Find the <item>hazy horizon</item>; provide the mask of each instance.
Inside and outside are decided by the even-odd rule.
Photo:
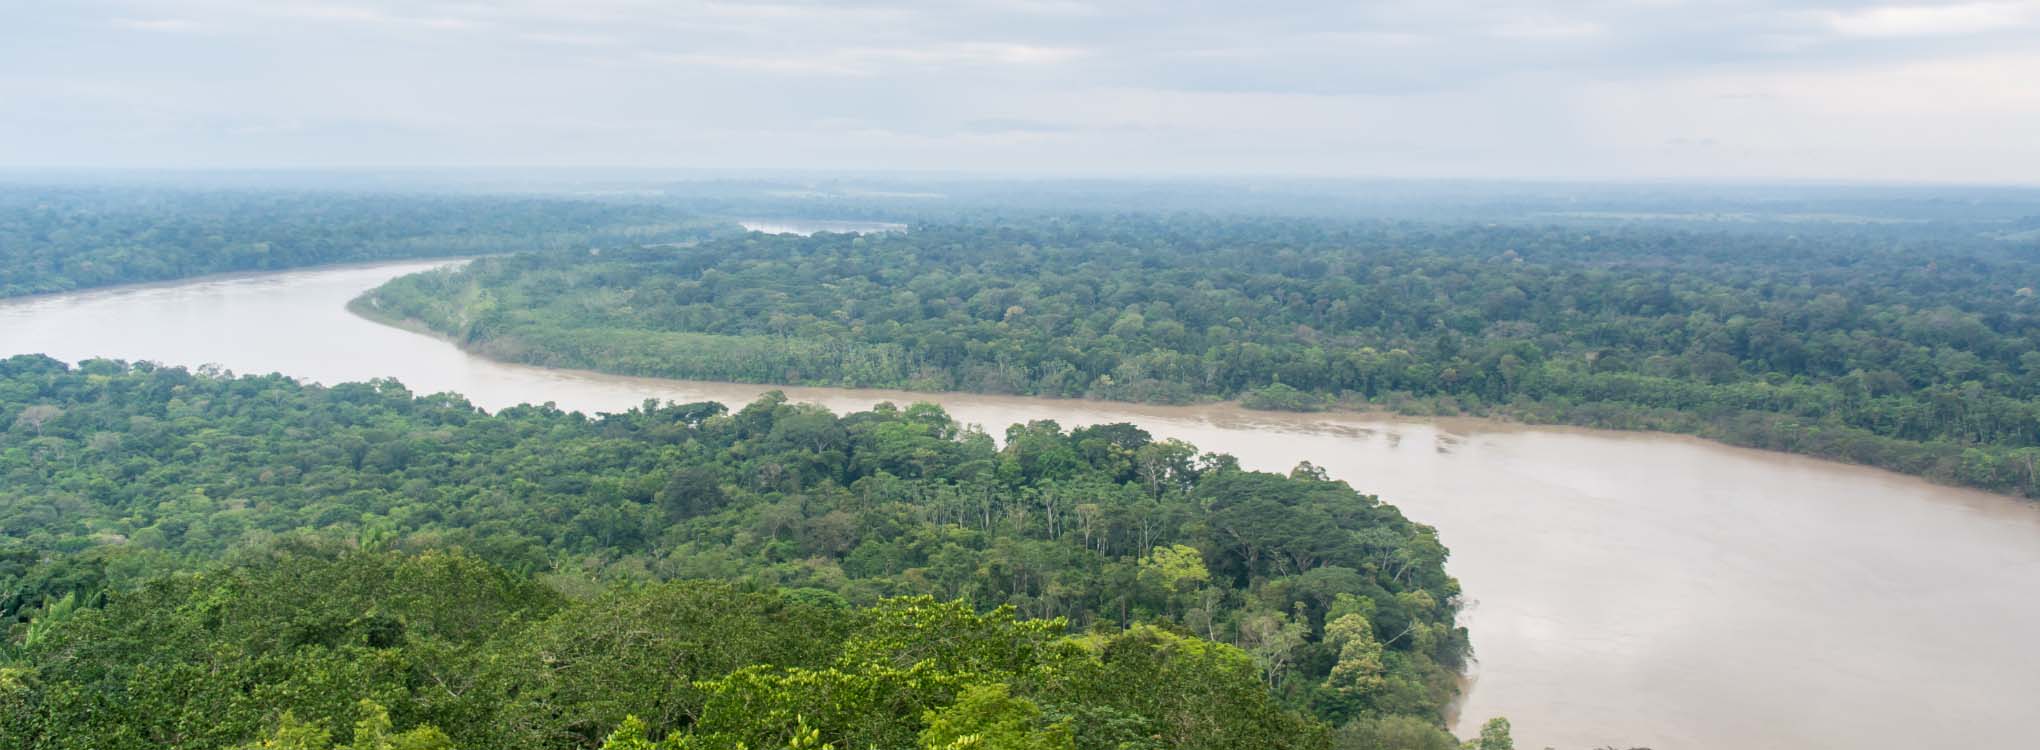
[[[250,0],[94,0],[61,6],[16,7],[0,44],[0,167],[16,169],[325,170],[620,168],[918,173],[1055,178],[1297,178],[1598,182],[2036,185],[2040,168],[2040,0],[1929,2],[1598,0],[1590,2],[1398,3],[1359,8],[1317,1],[1258,4],[980,0],[957,2],[732,3],[619,0],[476,2],[254,2]]]
[[[958,169],[926,168],[830,168],[745,166],[703,167],[682,165],[477,163],[473,164],[361,164],[305,165],[278,163],[222,166],[198,165],[149,166],[143,165],[0,164],[0,179],[61,177],[96,178],[137,178],[334,176],[408,178],[470,177],[495,174],[582,179],[625,179],[682,183],[718,181],[830,180],[949,181],[968,183],[1229,184],[1271,183],[1341,185],[1418,185],[1478,188],[1574,186],[1579,187],[1639,187],[1748,189],[1795,188],[1851,190],[1964,189],[2029,191],[2040,190],[2040,172],[2027,179],[1988,180],[1821,177],[1520,175],[1498,176],[1440,176],[1360,173],[1325,175],[1297,172],[1233,171],[1188,172]]]

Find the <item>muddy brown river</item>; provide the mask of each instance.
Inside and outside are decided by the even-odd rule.
[[[1285,415],[1216,407],[1173,408],[1037,399],[786,387],[790,396],[845,412],[881,401],[931,400],[997,434],[1010,422],[1050,418],[1067,425],[1123,421],[1239,457],[1249,468],[1284,470],[1305,459],[1439,529],[1469,602],[1464,614],[1478,658],[1461,712],[1463,733],[1490,715],[1507,715],[1521,747],[1790,748],[2034,747],[2031,719],[2040,714],[2040,505],[1857,467],[1652,434],[1520,427],[1475,420],[1405,420],[1359,415]],[[0,355],[39,351],[69,361],[98,356],[289,375],[325,383],[395,377],[417,392],[455,391],[486,408],[545,401],[583,411],[621,410],[650,398],[742,404],[766,387],[643,379],[507,365],[473,357],[440,340],[372,323],[345,312],[344,302],[389,278],[441,264],[415,262],[221,278],[0,302]]]

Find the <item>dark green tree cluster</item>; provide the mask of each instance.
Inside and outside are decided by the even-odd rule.
[[[0,186],[0,297],[56,292],[115,284],[164,280],[224,272],[273,270],[332,263],[478,254],[630,243],[666,242],[699,235],[706,225],[670,208],[562,198],[323,192],[24,187]]]
[[[20,644],[0,683],[0,739],[21,750],[184,748],[447,750],[455,748],[965,748],[1327,748],[1330,731],[1274,700],[1247,653],[1149,625],[1107,633],[1067,635],[1064,620],[1019,620],[1009,608],[980,613],[965,604],[906,597],[858,607],[708,582],[640,583],[577,599],[463,553],[342,550],[288,545],[244,552],[238,564],[156,579],[97,608],[71,612],[39,638]]]
[[[1233,737],[1200,707],[1221,706],[1269,727],[1290,727],[1289,710],[1335,725],[1407,720],[1434,731],[1468,647],[1436,533],[1305,465],[1289,476],[1243,471],[1234,460],[1119,424],[1065,430],[1049,421],[1012,426],[1001,444],[926,404],[839,415],[772,395],[733,413],[718,404],[658,404],[595,417],[532,405],[486,414],[453,395],[417,396],[390,381],[310,387],[279,376],[235,377],[96,359],[73,368],[42,356],[17,356],[0,366],[0,610],[18,654],[0,701],[43,747],[71,747],[52,730],[103,716],[101,746],[227,747],[259,729],[362,746],[346,730],[386,709],[397,734],[428,723],[469,747],[587,747],[638,715],[655,743],[675,729],[757,746],[803,720],[845,749],[887,732],[976,734],[979,720],[1031,737],[1165,738],[1160,747],[1204,747],[1172,734]],[[771,612],[837,613],[773,626],[797,640],[674,673],[716,623],[672,629],[643,622],[743,607],[646,599],[708,590],[642,586],[672,580],[720,581],[772,596]],[[853,608],[870,618],[949,617],[925,636],[983,631],[1000,649],[997,664],[942,661],[941,648],[988,648],[973,637],[900,658],[826,622]],[[527,648],[562,680],[539,689],[490,672],[496,642]],[[1124,680],[1176,670],[1207,692],[1164,697],[1124,688]],[[293,550],[336,546],[424,553],[334,564]],[[736,708],[786,700],[782,721],[746,725]],[[485,742],[480,726],[532,732],[535,744]],[[462,700],[489,694],[531,701],[492,713]],[[872,700],[913,721],[856,724],[870,706]],[[1276,733],[1316,743],[1311,721]],[[593,603],[559,624],[561,601]],[[624,683],[639,694],[601,697]]]
[[[972,391],[1165,402],[1234,397],[1263,408],[1316,409],[1333,402],[1429,413],[1501,413],[1534,420],[1692,432],[1733,442],[1848,460],[1996,490],[2040,494],[2040,268],[2029,241],[1965,235],[1926,240],[1917,230],[1854,226],[1738,234],[1633,226],[1607,228],[1377,224],[1241,219],[1110,217],[926,226],[895,235],[733,236],[694,248],[493,258],[464,270],[402,278],[363,298],[360,308],[420,321],[483,354],[523,362],[682,378]]]

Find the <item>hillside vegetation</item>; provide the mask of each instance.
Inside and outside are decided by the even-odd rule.
[[[1011,426],[1001,446],[926,404],[840,415],[771,396],[731,413],[719,404],[660,404],[594,417],[531,405],[486,414],[452,395],[416,396],[393,381],[310,387],[282,377],[228,377],[97,359],[72,367],[41,356],[0,359],[0,613],[9,633],[0,655],[0,737],[20,748],[432,747],[637,748],[635,737],[676,747],[952,747],[962,735],[1007,736],[998,747],[1360,747],[1386,736],[1413,748],[1449,743],[1440,719],[1469,648],[1436,533],[1305,464],[1288,476],[1244,471],[1231,459],[1118,424],[1067,430],[1047,421]]]

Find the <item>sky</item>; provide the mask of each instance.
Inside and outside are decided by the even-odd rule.
[[[1313,1],[971,0],[692,2],[685,0],[514,0],[508,1],[0,0],[0,167],[226,168],[544,166],[885,170],[1105,176],[1236,175],[1530,179],[1761,180],[2032,184],[2040,181],[2040,0],[1883,3],[1830,0]]]

